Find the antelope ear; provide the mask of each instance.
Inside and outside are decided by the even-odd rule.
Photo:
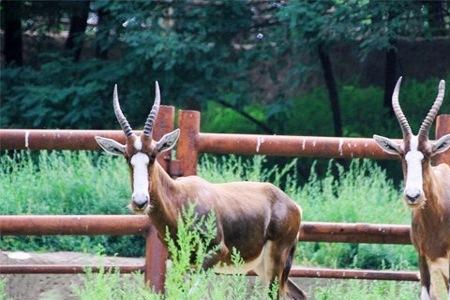
[[[377,144],[384,152],[395,155],[399,155],[402,152],[401,147],[400,145],[396,143],[385,137],[377,135],[373,135],[373,138]]]
[[[114,140],[98,136],[94,136],[97,142],[104,151],[111,155],[123,155],[125,152],[125,145],[123,145]]]
[[[164,135],[156,144],[156,149],[158,153],[160,153],[171,149],[175,146],[177,141],[179,137],[180,131],[181,130],[177,129],[173,131]]]
[[[444,152],[450,148],[450,134],[446,134],[432,144],[432,155],[438,154]]]

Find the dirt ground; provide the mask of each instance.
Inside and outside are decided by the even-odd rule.
[[[82,282],[82,275],[63,274],[9,274],[7,275],[0,275],[0,278],[6,279],[6,287],[7,299],[16,300],[75,300],[77,298],[73,291],[74,286],[79,286]],[[45,264],[104,265],[144,265],[144,258],[113,257],[101,257],[89,254],[73,252],[54,252],[50,253],[18,252],[4,252],[0,251],[0,265],[29,264]],[[309,296],[313,296],[313,290],[318,284],[322,286],[330,283],[335,280],[307,279],[302,278],[293,280],[306,291]],[[313,300],[313,297],[308,298]]]
[[[9,274],[0,276],[6,279],[6,287],[7,299],[16,300],[76,300],[73,290],[73,286],[80,285],[82,281],[82,275],[60,274]],[[101,257],[84,253],[70,252],[37,253],[27,252],[4,252],[0,251],[0,265],[27,264],[46,264],[103,265],[144,265],[144,258],[111,257]]]

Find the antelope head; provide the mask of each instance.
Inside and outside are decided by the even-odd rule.
[[[126,137],[126,142],[124,145],[114,140],[97,136],[95,137],[97,142],[103,150],[112,155],[124,155],[129,165],[132,183],[132,192],[131,207],[134,212],[144,212],[147,207],[151,209],[151,201],[149,192],[151,187],[151,171],[155,163],[157,155],[174,147],[179,137],[179,128],[173,131],[164,135],[159,141],[154,141],[152,138],[153,127],[160,107],[160,92],[158,82],[156,82],[155,93],[155,101],[145,123],[142,134],[138,135],[132,131],[132,129],[122,111],[119,102],[117,88],[115,84],[113,95],[113,105],[115,115]]]
[[[403,142],[397,143],[385,137],[374,135],[373,137],[378,145],[387,153],[396,155],[401,158],[405,182],[403,194],[404,199],[408,206],[413,207],[421,207],[426,200],[424,189],[424,171],[431,166],[430,161],[433,156],[445,151],[450,148],[450,134],[445,135],[433,143],[429,141],[429,130],[434,120],[443,101],[445,90],[445,81],[441,79],[438,89],[438,94],[435,101],[421,125],[418,134],[414,135],[408,122],[399,104],[399,91],[402,77],[400,77],[395,87],[392,98],[392,104],[394,112],[399,123],[403,134]]]

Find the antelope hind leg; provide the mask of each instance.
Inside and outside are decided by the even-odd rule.
[[[439,258],[432,261],[430,260],[427,261],[429,266],[430,276],[431,282],[430,293],[431,299],[449,299],[449,258]]]
[[[307,299],[307,296],[305,292],[299,287],[290,279],[288,277],[287,282],[287,284],[288,292],[287,292],[289,299],[298,300],[303,300]]]

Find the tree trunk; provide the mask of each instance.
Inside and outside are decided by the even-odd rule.
[[[89,1],[77,1],[73,6],[73,10],[72,15],[70,19],[70,27],[68,37],[65,44],[65,49],[70,52],[73,57],[74,62],[79,61],[83,44],[84,38],[84,33],[87,26],[87,22],[89,10]]]
[[[97,11],[98,19],[97,26],[96,39],[95,54],[96,58],[103,59],[107,59],[108,57],[108,47],[105,46],[108,45],[109,41],[109,31],[108,26],[104,23],[106,23],[107,14],[108,14],[106,10],[102,8]]]
[[[392,95],[397,79],[397,51],[394,46],[396,42],[391,42],[393,46],[386,51],[385,70],[384,98],[383,102],[383,106],[389,110],[393,114],[391,102]]]
[[[238,108],[237,107],[230,104],[225,101],[221,100],[213,100],[225,107],[229,108],[233,110],[248,120],[256,125],[262,130],[266,133],[272,135],[276,133],[268,126],[264,123],[258,120],[243,110]]]
[[[1,7],[1,13],[4,24],[4,40],[3,53],[5,60],[6,64],[14,63],[20,66],[23,64],[22,47],[22,36],[21,15],[20,17],[21,9],[21,2],[17,1],[3,1]]]
[[[435,1],[437,0],[433,1],[426,2],[428,5],[428,20],[432,36],[446,36],[449,32],[446,30],[445,23],[444,1]]]
[[[331,109],[332,113],[335,136],[343,136],[339,98],[336,85],[333,71],[331,62],[328,51],[324,49],[322,45],[318,45],[318,52],[323,72],[324,78],[328,93]]]

